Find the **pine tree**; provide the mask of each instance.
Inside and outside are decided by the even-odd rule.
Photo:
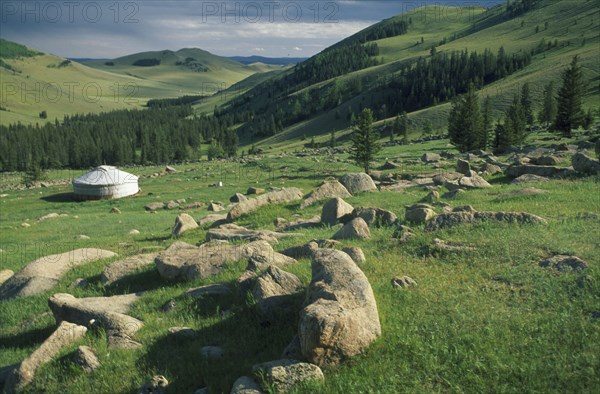
[[[525,120],[528,125],[532,125],[534,121],[533,111],[532,106],[531,92],[530,91],[529,83],[525,83],[522,87],[521,92],[521,106]]]
[[[543,107],[538,117],[539,123],[549,123],[556,119],[557,109],[556,100],[554,96],[554,83],[552,80],[544,89],[544,98]]]
[[[584,116],[582,108],[582,102],[583,84],[581,67],[578,64],[578,57],[574,56],[570,66],[563,72],[562,81],[562,85],[558,93],[558,98],[557,115],[554,124],[555,130],[562,133],[565,137],[570,137],[572,129],[576,128],[582,124]]]
[[[459,97],[453,101],[451,111],[448,120],[448,131],[451,143],[455,145],[459,151],[465,152],[482,147],[482,137],[483,122],[479,106],[479,101],[474,86],[470,84],[468,91],[465,95]]]
[[[426,119],[423,130],[423,134],[424,136],[428,136],[432,134],[433,132],[433,127],[431,121],[427,120]]]
[[[513,102],[506,112],[505,123],[505,128],[511,145],[522,145],[526,136],[525,130],[526,124],[526,119],[521,105],[521,101],[517,95],[515,95]]]
[[[359,115],[356,121],[353,125],[354,131],[352,135],[352,145],[350,153],[350,157],[360,166],[364,168],[365,173],[369,173],[370,163],[374,158],[376,154],[380,151],[381,147],[378,142],[379,134],[376,130],[373,129],[373,113],[371,109],[365,108]]]
[[[495,136],[494,147],[495,145],[495,151],[502,153],[506,151],[511,145],[510,138],[507,133],[504,124],[498,122],[494,128]]]
[[[492,114],[491,101],[488,95],[484,101],[482,111],[482,120],[483,124],[481,138],[481,148],[484,149],[491,145],[490,136],[492,129],[493,116]]]
[[[403,145],[407,145],[409,141],[408,133],[409,133],[408,121],[408,117],[406,112],[402,112],[400,116],[400,120],[398,132],[399,135],[402,135],[403,139]]]
[[[233,157],[237,155],[237,150],[239,139],[235,130],[228,128],[225,132],[222,147],[223,145],[224,152],[227,157]]]

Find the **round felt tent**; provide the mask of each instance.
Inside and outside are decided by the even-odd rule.
[[[139,193],[138,177],[129,173],[120,170],[115,167],[103,165],[96,168],[90,172],[80,177],[73,180],[74,197],[79,200],[117,199]]]

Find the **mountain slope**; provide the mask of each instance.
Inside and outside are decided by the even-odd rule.
[[[301,62],[307,60],[307,58],[285,57],[278,58],[274,58],[259,56],[253,55],[255,56],[234,56],[228,58],[240,63],[245,64],[261,63],[273,65],[293,65]]]
[[[376,64],[345,72],[332,78],[313,81],[308,85],[297,84],[290,86],[303,66],[317,62],[322,54],[310,59],[283,75],[259,85],[238,99],[223,105],[223,111],[250,111],[258,114],[267,113],[263,122],[255,117],[255,125],[242,125],[240,132],[243,141],[255,143],[271,131],[257,135],[257,130],[268,127],[271,113],[276,121],[287,118],[289,113],[284,104],[294,105],[294,98],[309,97],[308,103],[337,94],[335,89],[350,90],[351,94],[345,94],[332,105],[324,106],[286,125],[258,143],[266,146],[298,144],[303,136],[317,136],[317,140],[328,140],[330,130],[346,130],[349,125],[348,111],[358,112],[362,107],[370,107],[380,113],[382,103],[389,103],[389,96],[396,93],[389,83],[399,77],[407,64],[415,65],[418,60],[430,61],[432,46],[439,55],[465,51],[482,54],[487,48],[495,55],[501,46],[509,57],[531,54],[531,61],[525,67],[482,87],[480,97],[491,96],[495,117],[500,117],[515,93],[527,82],[531,84],[535,111],[540,108],[542,87],[553,79],[558,86],[561,71],[568,65],[574,55],[579,55],[587,88],[584,98],[586,108],[597,105],[600,94],[597,81],[600,76],[600,60],[598,56],[600,8],[594,1],[536,1],[532,9],[507,10],[504,3],[489,10],[476,7],[452,7],[432,6],[420,8],[387,20],[333,46],[334,49],[357,40],[364,46],[377,45],[378,53],[370,57]],[[435,129],[444,129],[449,108],[448,101],[436,105],[417,108],[410,115],[414,131],[420,131],[425,121],[431,121]],[[401,20],[410,22],[406,32],[379,39],[371,33]],[[379,122],[390,121],[397,115],[393,113],[379,114]],[[279,112],[275,109],[278,103],[283,103]],[[359,86],[353,92],[348,86]]]

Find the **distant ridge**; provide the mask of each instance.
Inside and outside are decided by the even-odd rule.
[[[233,56],[228,58],[235,61],[245,65],[256,63],[262,63],[270,65],[291,65],[301,63],[309,58],[298,58],[288,57],[274,58],[258,56]],[[89,62],[94,61],[106,61],[111,59],[105,58],[68,58],[69,60],[81,63]]]
[[[79,63],[83,63],[91,61],[106,61],[111,59],[103,58],[66,58],[69,60],[74,61]]]
[[[233,60],[246,65],[259,62],[261,63],[273,65],[290,65],[300,63],[308,59],[309,58],[298,58],[288,57],[274,58],[258,56],[246,56],[248,57],[240,56],[234,56],[228,58]]]

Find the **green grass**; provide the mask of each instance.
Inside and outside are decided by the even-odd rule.
[[[436,233],[426,233],[421,226],[414,226],[416,237],[402,246],[391,239],[393,228],[373,228],[371,241],[344,241],[344,245],[361,246],[368,260],[361,267],[369,279],[377,299],[383,335],[365,353],[326,373],[324,384],[305,384],[296,390],[301,393],[400,392],[593,392],[599,384],[600,333],[598,320],[591,315],[600,312],[600,259],[598,252],[599,219],[578,219],[581,214],[599,214],[598,178],[574,178],[526,186],[508,185],[502,176],[489,178],[494,188],[467,192],[449,203],[453,206],[470,204],[479,210],[525,211],[546,217],[549,226],[486,224],[458,227]],[[183,283],[167,283],[150,267],[137,273],[119,290],[103,288],[98,275],[113,259],[78,267],[67,274],[55,288],[39,296],[0,302],[0,366],[17,363],[33,351],[52,331],[54,324],[46,299],[53,293],[68,292],[78,297],[110,295],[144,290],[148,291],[130,312],[146,324],[135,336],[145,347],[134,351],[107,350],[104,332],[89,332],[79,344],[88,344],[98,353],[102,366],[94,375],[86,375],[70,363],[71,347],[42,369],[27,392],[132,392],[154,374],[164,374],[171,383],[170,392],[189,392],[206,385],[212,393],[228,393],[235,378],[248,373],[254,363],[276,359],[297,330],[297,313],[284,314],[264,328],[252,301],[239,295],[193,300],[182,297],[187,288],[209,283],[234,283],[246,266],[244,261],[233,264],[217,277]],[[233,163],[198,163],[178,167],[178,174],[141,180],[142,194],[121,200],[78,203],[53,197],[69,191],[68,186],[7,192],[10,196],[0,199],[0,266],[17,270],[37,257],[85,246],[106,248],[127,256],[148,245],[166,247],[175,240],[169,236],[177,211],[143,212],[144,204],[186,197],[188,202],[218,200],[227,202],[229,196],[252,186],[298,186],[308,193],[327,177],[359,170],[348,161],[328,162],[326,157],[317,157],[318,162],[295,157],[271,155],[250,166]],[[404,205],[418,202],[428,191],[418,188],[399,193],[389,192],[366,193],[347,199],[353,206],[374,206],[392,210],[404,221]],[[439,171],[418,162],[422,152],[449,150],[446,140],[388,148],[378,154],[378,160],[401,157],[407,174]],[[581,288],[577,284],[578,274],[557,275],[538,266],[539,260],[554,253],[574,253],[589,264],[590,283]],[[320,213],[322,203],[300,211],[298,203],[265,207],[239,220],[241,224],[272,230],[274,217],[310,216]],[[302,236],[284,239],[274,247],[278,250],[317,238],[330,238],[336,229],[326,227],[301,231]],[[430,248],[433,237],[477,247],[475,251],[437,254]],[[166,336],[170,326],[191,326],[200,333],[196,340],[180,340]],[[201,346],[222,345],[228,353],[222,360],[208,363],[200,358]],[[396,275],[410,275],[419,285],[409,290],[394,290],[389,281]],[[298,275],[306,286],[310,280],[310,262],[305,259],[286,269]],[[548,192],[532,196],[512,196],[508,192],[533,185]],[[181,240],[194,244],[204,239],[206,228],[185,233]],[[50,212],[69,213],[67,217],[35,223],[37,218]],[[87,278],[91,285],[83,290],[68,287],[76,278]],[[162,304],[175,298],[177,308],[167,313],[161,311]],[[156,168],[129,169],[137,174],[157,172]],[[208,213],[204,208],[189,212],[198,219]],[[207,185],[223,179],[225,187],[208,189]],[[91,240],[74,241],[76,234],[87,234]],[[120,207],[122,214],[109,214],[112,206]],[[136,236],[126,235],[134,227],[142,233]],[[32,224],[28,229],[19,227],[25,220]],[[294,302],[301,305],[302,294]],[[453,168],[453,161],[442,168]]]

